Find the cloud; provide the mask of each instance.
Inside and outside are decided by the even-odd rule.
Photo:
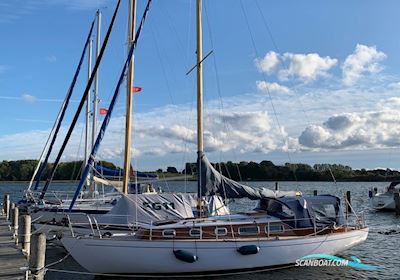
[[[282,140],[281,133],[275,128],[269,115],[263,110],[247,111],[246,106],[242,108],[243,102],[230,108],[229,112],[223,112],[209,104],[207,112],[205,116],[204,135],[205,151],[209,153],[217,152],[252,153],[267,153],[273,150],[283,149],[285,144]],[[141,158],[162,156],[182,153],[186,153],[195,157],[197,150],[196,114],[189,105],[184,104],[172,109],[168,106],[163,107],[147,113],[135,113],[135,125],[132,135],[135,154]],[[0,136],[0,145],[7,141],[8,149],[0,149],[0,159],[9,159],[34,158],[39,155],[43,144],[48,134],[47,131],[36,131]],[[125,122],[125,118],[121,116],[112,118],[99,150],[98,159],[113,160],[118,160],[122,159]],[[83,143],[81,138],[84,126],[81,122],[75,130],[64,154],[63,160],[75,160],[83,157]],[[64,137],[67,128],[63,127],[60,132],[55,151],[57,151],[61,141]],[[41,139],[36,136],[31,138],[31,134],[40,135]],[[14,154],[14,150],[21,151]]]
[[[281,81],[287,80],[291,77],[298,78],[304,81],[311,81],[321,77],[328,77],[328,71],[338,63],[337,59],[329,57],[330,56],[322,57],[316,53],[302,54],[288,53],[280,54],[270,51],[263,58],[255,60],[255,64],[260,71],[269,75],[275,73],[276,73]]]
[[[352,149],[359,150],[370,149],[391,148],[400,146],[400,111],[398,107],[395,109],[388,107],[381,110],[378,104],[377,110],[366,112],[337,114],[331,117],[320,125],[310,125],[303,131],[298,139],[303,148],[317,150],[321,149],[325,150],[336,149]]]
[[[47,62],[51,63],[55,63],[57,61],[57,57],[53,55],[48,55],[50,56],[46,56],[45,59]]]
[[[354,51],[354,52],[347,57],[342,66],[342,77],[344,85],[351,85],[358,81],[364,74],[373,74],[382,71],[383,66],[378,63],[386,58],[386,54],[382,52],[377,50],[376,46],[366,46],[358,43]]]
[[[264,92],[271,92],[286,93],[284,94],[290,93],[290,89],[287,87],[274,82],[272,83],[271,83],[264,81],[256,81],[257,88],[261,91]]]
[[[307,81],[314,80],[319,77],[325,77],[329,74],[327,72],[334,66],[337,64],[337,59],[333,59],[328,56],[324,57],[319,56],[319,54],[315,53],[305,54],[301,54],[285,53],[282,58],[289,63],[288,69],[282,69],[279,73],[280,79],[285,80],[291,77],[298,77],[303,80]]]
[[[279,54],[273,51],[269,51],[264,57],[264,58],[259,59],[255,59],[255,63],[259,71],[264,72],[268,74],[271,74],[278,69],[280,62]]]
[[[36,97],[33,96],[28,94],[25,94],[21,95],[21,100],[22,100],[29,103],[34,103],[36,101]]]

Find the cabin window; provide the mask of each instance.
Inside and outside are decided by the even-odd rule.
[[[226,236],[228,231],[227,230],[226,228],[219,227],[215,229],[215,235],[218,236]]]
[[[202,233],[202,230],[199,228],[192,228],[191,230],[190,228],[189,235],[192,237],[200,237]]]
[[[259,232],[259,227],[257,226],[248,226],[244,227],[240,227],[239,230],[239,234],[242,235],[249,235],[258,234]]]
[[[164,229],[162,233],[163,237],[169,238],[172,238],[176,236],[176,231],[173,229],[166,229],[165,231]]]
[[[269,226],[269,232],[272,233],[283,232],[284,230],[284,228],[282,224],[278,223],[270,223]],[[268,233],[268,224],[265,228],[265,232]]]

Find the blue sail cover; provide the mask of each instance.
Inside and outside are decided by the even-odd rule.
[[[109,168],[98,164],[97,166],[96,164],[96,169],[97,173],[98,173],[105,177],[122,177],[123,175],[123,169],[119,169]],[[158,179],[158,175],[153,173],[142,172],[138,171],[132,171],[131,169],[130,176],[132,177],[136,177],[139,179]]]

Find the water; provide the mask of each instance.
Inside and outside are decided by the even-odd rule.
[[[358,270],[346,267],[296,267],[259,273],[220,277],[225,280],[231,280],[246,279],[251,280],[274,279],[394,279],[400,279],[400,234],[385,235],[377,232],[379,231],[400,230],[400,217],[396,217],[393,212],[375,212],[369,208],[368,191],[371,186],[384,186],[388,183],[355,182],[347,183],[317,182],[282,182],[279,187],[283,190],[298,190],[311,195],[315,189],[320,194],[333,194],[342,198],[347,190],[351,191],[353,208],[358,212],[364,210],[367,223],[370,228],[370,233],[366,242],[355,247],[339,255],[349,260],[350,256],[357,256],[363,263],[373,265],[384,265],[385,269],[370,270]],[[0,183],[0,197],[6,192],[10,193],[12,200],[17,201],[21,196],[27,183]],[[166,191],[195,191],[197,182],[163,182],[158,184]],[[69,274],[56,272],[47,272],[46,279],[100,279],[90,275]],[[67,255],[64,249],[53,246],[48,246],[46,264],[60,260]],[[70,257],[69,257],[51,268],[66,270],[85,271]],[[234,202],[230,207],[238,210],[253,206],[255,202],[243,199]],[[53,185],[53,189],[66,190],[74,189],[74,184],[59,183]],[[248,182],[249,185],[274,188],[274,182]],[[101,277],[101,279],[118,279],[119,278]],[[131,259],[134,263],[134,255]]]

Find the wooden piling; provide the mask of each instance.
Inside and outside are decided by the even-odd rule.
[[[313,193],[314,196],[317,196],[318,195],[318,191],[316,190],[314,190]]]
[[[9,194],[5,194],[4,197],[3,204],[3,208],[4,216],[5,214],[7,220],[8,220],[10,208],[10,196]]]
[[[275,182],[275,190],[278,191],[279,189],[279,183],[277,182]]]
[[[6,214],[2,215],[0,214],[0,279],[25,279],[28,264],[26,259],[17,245],[16,247],[12,238],[12,234],[9,221],[6,220]]]
[[[31,254],[29,260],[29,268],[32,274],[34,280],[43,280],[44,278],[45,257],[46,245],[46,237],[44,233],[36,233],[38,234],[33,234],[31,240],[31,245],[30,250]]]
[[[351,200],[351,193],[350,191],[346,191],[345,197],[346,205],[345,209],[346,219],[348,219],[349,215],[350,214],[352,213]]]
[[[19,217],[19,209],[18,207],[14,207],[13,212],[12,230],[14,239],[15,239],[15,243],[18,244],[18,235]]]
[[[15,203],[11,203],[10,206],[9,212],[8,219],[11,223],[12,228],[13,226],[13,216],[12,218],[15,206]]]
[[[395,205],[395,209],[396,215],[400,215],[400,197],[399,192],[395,192],[394,195]]]
[[[22,217],[22,221],[21,225],[22,231],[21,230],[22,235],[20,237],[22,245],[22,249],[25,253],[28,258],[29,258],[30,252],[31,231],[31,216],[29,215],[23,215]]]

